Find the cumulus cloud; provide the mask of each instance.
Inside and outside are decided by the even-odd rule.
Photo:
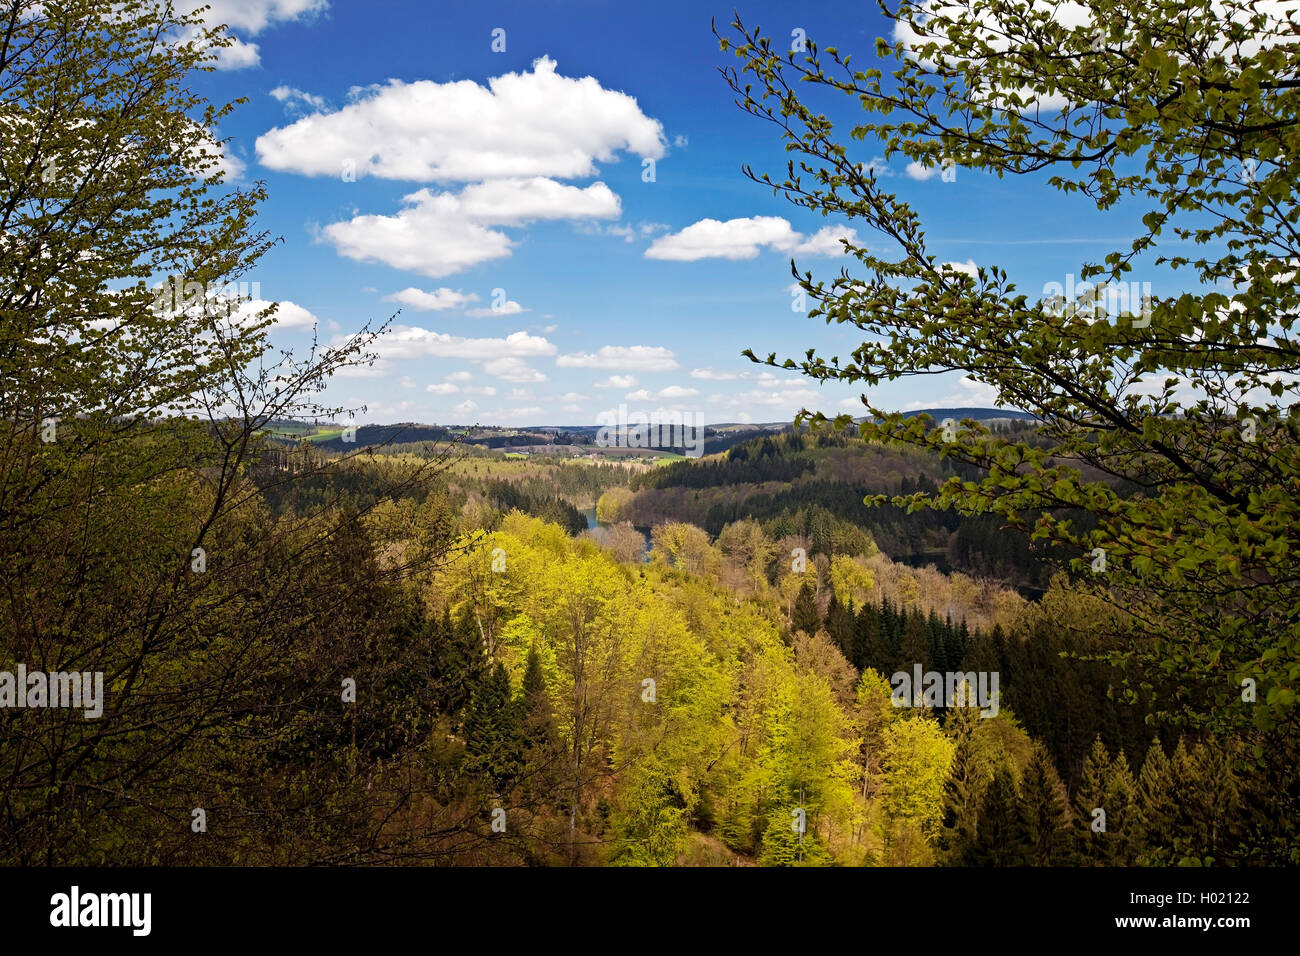
[[[941,51],[946,44],[945,27],[936,27],[923,37],[924,24],[936,16],[943,16],[950,22],[954,20],[965,30],[977,29],[996,57],[1011,50],[1021,39],[1018,33],[1011,37],[1003,26],[1005,15],[1023,19],[1018,11],[1003,15],[995,5],[964,0],[926,0],[916,5],[916,15],[910,20],[895,21],[894,40],[900,43],[913,55],[925,42],[935,42]],[[1300,39],[1288,22],[1288,15],[1294,12],[1294,4],[1283,0],[1261,0],[1247,4],[1217,0],[1210,5],[1210,17],[1247,24],[1256,13],[1264,16],[1261,28],[1252,27],[1249,38],[1239,43],[1223,38],[1221,42],[1211,44],[1206,56],[1222,55],[1229,59],[1254,57],[1263,49],[1293,43]],[[987,84],[979,93],[986,103],[997,108],[1027,112],[1037,110],[1056,111],[1072,104],[1060,93],[1041,93],[1024,86]],[[1049,15],[1052,21],[1066,28],[1095,33],[1093,5],[1067,0],[1035,0],[1032,5],[1035,12]],[[946,60],[951,66],[963,62],[955,56]]]
[[[424,291],[412,286],[384,297],[385,301],[393,301],[421,311],[440,311],[463,308],[470,302],[478,301],[478,296],[472,293],[467,294],[446,287],[442,287],[431,291]]]
[[[532,311],[523,307],[518,301],[508,300],[503,303],[487,308],[478,308],[466,311],[466,315],[477,317],[504,316],[519,314]]]
[[[483,362],[496,359],[538,357],[554,355],[557,348],[543,337],[534,336],[522,331],[513,333],[503,338],[496,337],[470,338],[437,332],[414,326],[397,325],[391,328],[370,347],[383,359],[404,359],[426,357],[452,358]],[[345,336],[341,342],[349,340]]]
[[[274,318],[273,328],[305,329],[314,327],[320,320],[309,310],[289,300],[280,300]],[[246,299],[232,310],[232,317],[241,322],[250,322],[256,320],[262,311],[273,304],[271,301],[260,299]]]
[[[739,377],[738,373],[718,371],[711,368],[694,368],[690,374],[693,379],[722,381],[733,380]]]
[[[964,273],[973,278],[978,278],[978,268],[973,259],[969,259],[964,262],[946,262],[942,263],[941,268],[951,271]]]
[[[916,161],[912,161],[906,166],[905,173],[909,178],[920,181],[926,181],[939,174],[940,170],[938,167],[926,166]]]
[[[764,248],[795,255],[830,256],[842,253],[841,237],[856,243],[856,230],[825,227],[811,235],[804,235],[794,230],[789,221],[782,217],[757,216],[723,221],[705,218],[679,231],[656,239],[644,253],[647,258],[676,261],[694,261],[707,258],[752,259]]]
[[[611,375],[608,379],[594,383],[594,387],[599,389],[620,388],[634,388],[637,384],[637,380],[634,376],[628,375]]]
[[[258,35],[266,29],[277,24],[310,19],[328,8],[328,0],[178,0],[176,7],[179,12],[190,14],[205,6],[210,8],[202,15],[206,24],[213,25],[226,25],[234,40],[233,44],[217,51],[216,68],[224,70],[239,69],[257,66],[260,62],[260,53],[258,44],[246,41],[243,37]],[[189,38],[176,38],[182,41]]]
[[[668,400],[680,399],[698,396],[699,393],[697,389],[681,386],[673,385],[660,390],[657,394],[657,398]]]
[[[649,158],[662,158],[667,147],[662,124],[644,114],[632,96],[605,88],[592,76],[577,79],[559,75],[555,60],[544,56],[533,63],[531,72],[509,73],[488,80],[487,87],[470,80],[442,83],[425,80],[408,83],[395,79],[359,92],[354,102],[334,112],[311,115],[262,135],[255,141],[258,157],[267,168],[310,175],[338,175],[345,161],[354,161],[357,175],[421,182],[478,181],[499,178],[548,177],[571,179],[595,175],[597,162],[613,161],[621,150]]]
[[[672,351],[663,347],[639,346],[605,346],[593,353],[578,352],[559,356],[556,361],[557,366],[619,369],[648,372],[673,370],[679,368]]]
[[[503,357],[484,362],[483,370],[489,374],[509,382],[524,383],[543,382],[547,380],[547,376],[534,369],[521,359],[516,357]]]
[[[361,261],[373,261],[439,278],[487,261],[510,255],[514,241],[497,227],[544,219],[617,217],[620,212],[619,198],[600,181],[582,189],[538,178],[470,185],[458,193],[419,190],[402,198],[403,208],[395,215],[362,215],[326,226],[321,234],[341,255]]]
[[[272,89],[269,94],[279,102],[284,105],[286,112],[318,112],[325,108],[325,100],[321,97],[293,87],[282,85]]]
[[[998,395],[995,387],[977,381],[969,376],[963,376],[956,384],[956,389],[939,398],[927,401],[918,401],[909,403],[904,410],[939,407],[995,407]]]

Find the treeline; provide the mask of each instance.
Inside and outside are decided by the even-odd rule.
[[[965,619],[941,618],[932,608],[927,614],[916,607],[900,607],[886,595],[872,601],[842,603],[831,593],[825,612],[820,612],[815,588],[808,582],[800,590],[791,615],[791,628],[813,634],[821,628],[856,670],[872,669],[886,676],[902,671],[910,675],[918,663],[923,671],[998,673],[1002,705],[1010,709],[1032,737],[1045,745],[1057,769],[1072,789],[1081,780],[1086,754],[1097,737],[1130,754],[1143,755],[1154,734],[1140,708],[1118,702],[1109,692],[1117,680],[1114,668],[1099,660],[1084,660],[1069,654],[1085,649],[1040,624],[1024,637],[1008,636],[1001,623],[987,631],[969,628]],[[942,704],[934,709],[942,718],[947,710]],[[1098,653],[1106,648],[1095,645],[1087,649]]]
[[[571,535],[576,536],[587,528],[586,518],[583,513],[561,498],[553,494],[542,494],[535,490],[539,482],[535,479],[529,481],[490,481],[483,484],[482,495],[494,508],[503,513],[516,510],[558,525]]]
[[[934,494],[943,480],[955,475],[969,481],[979,476],[976,468],[911,452],[904,453],[862,443],[841,432],[793,432],[746,441],[717,460],[679,462],[635,476],[628,485],[636,494],[620,504],[620,514],[642,527],[673,520],[691,521],[716,537],[728,523],[756,518],[772,536],[806,535],[819,553],[862,553],[858,541],[865,530],[883,552],[895,557],[941,554],[950,566],[974,574],[994,576],[1017,586],[1043,590],[1054,568],[1031,548],[1028,537],[1003,527],[995,516],[922,509],[914,511],[889,503],[868,506],[863,499],[872,495]],[[997,423],[1018,433],[1032,433],[1032,424],[1022,422]]]

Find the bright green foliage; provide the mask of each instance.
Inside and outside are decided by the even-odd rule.
[[[893,722],[884,732],[882,803],[882,837],[886,862],[907,865],[928,862],[930,855],[929,845],[941,825],[944,797],[944,784],[952,762],[954,744],[944,736],[936,722],[923,716]]]
[[[738,22],[720,44],[739,58],[728,79],[744,111],[775,123],[793,156],[784,176],[749,175],[809,210],[873,229],[880,235],[845,244],[860,267],[823,282],[791,268],[813,305],[808,318],[850,325],[862,338],[850,354],[763,360],[814,378],[873,386],[902,377],[959,369],[1042,422],[1032,435],[1008,437],[969,420],[950,429],[867,405],[860,425],[838,418],[865,438],[927,448],[982,469],[976,476],[948,478],[937,495],[915,494],[896,503],[993,514],[1072,567],[1072,588],[1095,595],[1120,612],[1100,626],[1123,643],[1106,658],[1126,665],[1119,690],[1132,703],[1152,702],[1156,717],[1213,733],[1241,772],[1295,782],[1278,741],[1295,738],[1300,667],[1299,540],[1300,420],[1293,415],[1300,356],[1293,327],[1300,312],[1300,285],[1295,280],[1300,105],[1292,79],[1300,70],[1299,28],[1282,7],[1239,0],[1106,0],[1075,19],[1032,0],[941,5],[904,0],[880,6],[899,32],[875,47],[888,66],[868,66],[812,39],[801,53]],[[1091,211],[1141,215],[1131,239],[1063,270],[1109,290],[1063,303],[1046,288],[1065,274],[1034,277],[1023,290],[992,260],[972,275],[946,267],[928,243],[917,211],[869,163],[879,153],[942,173],[927,185],[957,203],[986,177],[1031,176]],[[1291,835],[1276,840],[1260,822],[1241,853],[1292,859],[1295,814],[1274,820]],[[838,93],[857,114],[841,127],[820,95]],[[1171,290],[1143,304],[1132,290],[1147,281]]]

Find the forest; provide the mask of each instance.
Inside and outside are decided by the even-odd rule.
[[[1295,45],[1224,52],[1220,34],[1244,44],[1263,20],[1174,22],[1176,7],[1115,1],[1144,49],[1093,37],[1015,1],[1023,44],[992,52],[978,31],[933,8],[921,56],[881,41],[898,74],[853,67],[834,46],[788,52],[739,18],[717,40],[735,103],[798,156],[781,180],[746,166],[748,177],[806,209],[878,228],[894,250],[842,240],[859,273],[824,281],[793,271],[814,319],[850,329],[863,344],[840,357],[745,354],[755,363],[863,388],[936,369],[967,372],[1033,418],[954,421],[864,405],[865,414],[803,413],[786,429],[748,438],[720,430],[704,458],[666,463],[506,455],[513,437],[475,444],[448,426],[368,426],[357,441],[313,441],[285,426],[343,420],[324,384],[370,368],[390,323],[377,322],[293,352],[271,343],[280,305],[261,300],[250,315],[205,292],[187,308],[157,309],[150,283],[172,275],[208,288],[244,277],[278,241],[258,225],[265,183],[228,184],[213,150],[216,123],[240,104],[210,103],[191,86],[232,37],[169,4],[14,4],[0,48],[0,186],[0,849],[4,866],[1274,866],[1300,863],[1297,547],[1300,421],[1285,403],[1296,380],[1295,160],[1300,153]],[[1088,267],[1117,277],[1166,230],[1211,250],[1171,257],[1206,286],[1104,322],[1030,299],[998,269],[953,270],[929,252],[917,214],[840,145],[872,135],[925,169],[947,161],[1007,177],[1053,167],[1052,187],[1107,208],[1125,197],[1149,203],[1145,235]],[[1057,125],[1015,108],[1025,84],[1097,110]],[[99,714],[63,705],[76,676],[103,678]],[[805,98],[845,96],[862,116],[845,130]],[[1223,173],[1245,154],[1261,163],[1249,185]],[[1176,373],[1201,391],[1190,405],[1172,383]],[[1093,67],[1063,74],[1056,50]],[[67,176],[43,176],[53,154]],[[923,674],[948,692],[919,692]]]

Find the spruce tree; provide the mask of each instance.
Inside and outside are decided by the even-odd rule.
[[[498,661],[474,689],[465,720],[465,738],[466,754],[462,769],[468,776],[480,778],[489,785],[493,793],[503,793],[523,770],[523,742],[520,710],[513,698],[510,678],[502,663]]]
[[[841,651],[848,660],[852,660],[855,624],[851,600],[847,608],[839,602],[836,596],[832,594],[828,607],[825,624],[828,637]]]
[[[996,867],[1022,865],[1026,862],[1027,847],[1019,820],[1018,797],[1013,777],[1006,767],[1002,765],[995,773],[981,801],[978,829],[975,840],[969,849],[963,862],[968,865]]]
[[[1172,855],[1173,828],[1178,804],[1171,761],[1163,752],[1160,740],[1157,736],[1149,747],[1137,780],[1137,794],[1142,823],[1142,848],[1137,861],[1145,865],[1167,865]]]
[[[562,745],[555,724],[553,710],[536,644],[534,642],[527,659],[520,697],[521,729],[523,740],[523,775],[521,783],[526,801],[536,803],[557,792],[560,778],[559,773],[563,758]]]
[[[1018,822],[1020,842],[1025,846],[1025,863],[1034,866],[1049,866],[1062,864],[1070,848],[1069,814],[1066,790],[1045,747],[1040,743],[1035,743],[1030,760],[1026,765],[1021,785]]]
[[[944,725],[944,732],[954,743],[954,756],[945,785],[943,818],[937,841],[942,860],[949,863],[960,863],[971,850],[978,832],[979,806],[982,789],[973,751],[973,736],[980,717],[978,707],[956,706],[948,709]]]
[[[792,631],[803,631],[811,636],[820,629],[822,622],[816,599],[816,592],[809,582],[805,581],[797,595],[791,619],[791,625]]]

